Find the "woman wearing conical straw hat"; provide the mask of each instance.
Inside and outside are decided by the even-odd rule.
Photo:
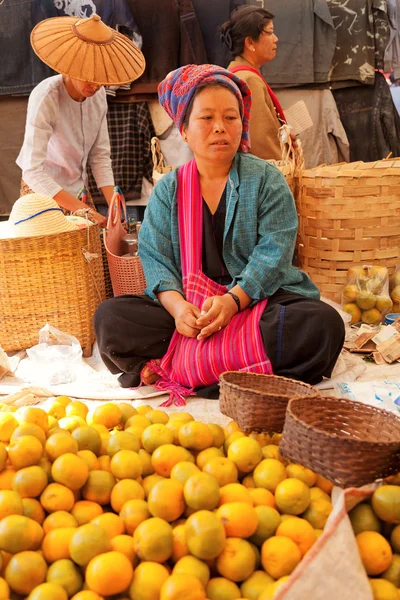
[[[23,187],[27,193],[33,191],[53,198],[65,210],[75,212],[88,207],[79,198],[81,190],[87,187],[87,167],[90,166],[98,187],[109,204],[113,193],[114,183],[110,154],[110,145],[106,119],[107,107],[104,85],[121,85],[137,79],[144,71],[145,61],[141,52],[128,38],[104,24],[96,13],[91,18],[59,17],[43,20],[31,32],[31,44],[37,56],[59,74],[44,80],[32,91],[29,99],[24,143],[16,162],[22,170]],[[101,226],[105,226],[106,218],[95,211],[93,203],[90,214]]]

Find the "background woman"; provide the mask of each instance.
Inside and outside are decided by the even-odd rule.
[[[96,13],[90,19],[78,19],[74,17],[58,17],[42,21],[34,29],[31,36],[32,45],[38,57],[60,74],[43,80],[32,92],[29,99],[24,142],[16,163],[22,168],[22,194],[36,192],[53,198],[65,210],[73,212],[88,207],[76,197],[82,189],[87,187],[87,169],[90,165],[98,187],[109,204],[112,196],[114,184],[110,154],[110,145],[107,124],[107,102],[104,86],[126,83],[139,77],[144,69],[144,58],[141,51],[128,39],[103,23]],[[90,198],[86,194],[87,202],[91,207],[91,216],[102,226],[106,226],[106,218],[96,211]]]
[[[208,377],[216,362],[226,371],[239,355],[243,355],[243,368],[259,372],[270,372],[314,383],[331,374],[344,340],[344,327],[339,313],[319,300],[319,292],[307,275],[291,265],[297,230],[297,216],[292,195],[280,171],[270,164],[244,152],[248,149],[248,120],[251,98],[248,86],[240,79],[224,69],[211,65],[188,65],[170,73],[159,87],[160,102],[175,122],[194,154],[194,160],[166,175],[154,188],[139,236],[139,251],[147,282],[146,296],[123,296],[108,300],[98,307],[95,317],[95,330],[102,358],[111,373],[122,373],[119,380],[123,387],[139,385],[141,371],[150,359],[159,359],[168,351],[159,368],[154,360],[145,368],[144,379],[149,383],[151,372],[163,376],[168,371],[170,380],[180,385],[197,388],[216,383],[220,372],[217,367]],[[183,343],[186,352],[178,353]]]
[[[233,12],[229,21],[223,24],[221,37],[230,50],[234,59],[227,67],[247,83],[251,90],[252,98],[252,106],[250,118],[250,152],[263,159],[283,159],[278,136],[278,131],[284,121],[284,115],[275,96],[271,96],[271,91],[267,86],[261,74],[260,69],[263,64],[274,59],[277,49],[278,39],[274,32],[273,15],[264,9],[249,5],[240,7]]]

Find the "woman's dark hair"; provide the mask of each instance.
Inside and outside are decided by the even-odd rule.
[[[201,84],[197,87],[195,92],[192,97],[187,107],[183,123],[186,127],[188,126],[190,117],[193,107],[194,101],[197,95],[204,89],[211,87],[222,87],[228,89],[234,96],[234,93],[229,85],[219,81],[210,82]],[[242,117],[242,113],[239,104],[239,110]]]
[[[243,53],[246,37],[251,37],[254,41],[258,40],[260,34],[263,30],[266,24],[272,21],[274,15],[264,9],[251,5],[246,5],[238,8],[233,11],[230,19],[221,26],[221,39],[228,47],[234,57],[238,56]]]

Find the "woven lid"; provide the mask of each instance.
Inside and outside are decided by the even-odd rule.
[[[139,49],[130,39],[104,24],[99,15],[94,14],[91,18],[79,19],[75,17],[56,17],[44,20],[36,25],[31,34],[31,43],[34,50],[40,59],[54,70],[71,78],[100,85],[119,85],[131,82],[139,77],[143,73],[145,66],[145,58]]]
[[[29,237],[54,234],[78,230],[77,224],[72,223],[66,218],[58,204],[51,198],[35,193],[23,196],[14,203],[8,221],[0,224],[0,239],[11,238]]]

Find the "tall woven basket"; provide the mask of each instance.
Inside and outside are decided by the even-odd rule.
[[[98,304],[105,299],[105,288],[99,230],[98,224],[87,228],[53,235],[11,239],[0,239],[0,345],[6,352],[28,348],[38,343],[38,332],[47,322],[66,333],[74,335],[79,341],[83,349],[84,355],[90,355],[92,345],[94,341],[93,316]]]
[[[345,284],[347,270],[352,266],[368,264],[386,266],[391,274],[400,260],[400,159],[395,159],[366,163],[361,162],[320,167],[299,172],[296,177],[296,198],[299,217],[299,229],[297,254],[298,266],[307,272],[323,295],[340,303],[342,288]]]

